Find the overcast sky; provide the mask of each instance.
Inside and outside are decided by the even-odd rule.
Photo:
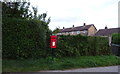
[[[50,17],[51,17],[51,21],[49,25],[49,27],[52,31],[53,30],[57,27],[60,27],[62,29],[63,27],[68,28],[68,27],[72,27],[72,25],[77,26],[81,26],[84,24],[82,23],[90,24],[94,24],[98,30],[101,29],[102,29],[107,25],[108,28],[114,28],[118,27],[118,3],[120,0],[30,0],[31,4],[31,5],[39,7],[38,8],[38,14],[40,14],[46,12],[47,12],[49,18]]]

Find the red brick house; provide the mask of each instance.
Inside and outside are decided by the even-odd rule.
[[[83,26],[80,26],[74,27],[74,24],[73,27],[67,28],[62,27],[64,28],[59,30],[61,31],[60,32],[56,34],[59,35],[70,35],[68,34],[73,35],[81,34],[82,35],[93,36],[97,31],[96,26],[95,28],[94,24],[92,24],[86,25],[84,22]]]

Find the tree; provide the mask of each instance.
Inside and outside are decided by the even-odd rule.
[[[4,10],[3,9],[2,14],[3,18],[7,17],[6,18],[10,17],[19,18],[31,18],[32,17],[32,13],[29,9],[30,3],[28,2],[29,3],[25,2],[2,2],[2,8],[6,10]]]
[[[56,34],[60,32],[60,28],[57,28],[53,30],[53,34]]]
[[[3,58],[12,59],[16,59],[33,58],[37,58],[46,57],[47,49],[49,47],[47,47],[49,43],[48,42],[49,37],[51,33],[51,29],[50,31],[48,24],[50,23],[50,18],[49,18],[46,20],[47,13],[39,14],[37,17],[37,8],[33,7],[33,12],[29,9],[30,3],[20,3],[22,2],[9,3],[11,2],[7,3],[3,2],[3,9],[6,9],[2,11],[3,14],[2,18],[3,23],[2,24],[3,39]],[[32,14],[33,13],[35,14]]]

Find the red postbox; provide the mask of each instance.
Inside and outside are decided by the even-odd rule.
[[[57,39],[56,41],[57,36],[53,35],[51,36],[50,37],[50,48],[56,48],[56,43]]]

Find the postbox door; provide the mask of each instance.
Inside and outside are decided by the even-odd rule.
[[[56,40],[51,40],[51,48],[56,48]]]
[[[56,36],[51,36],[51,40],[50,45],[51,48],[56,48]]]

